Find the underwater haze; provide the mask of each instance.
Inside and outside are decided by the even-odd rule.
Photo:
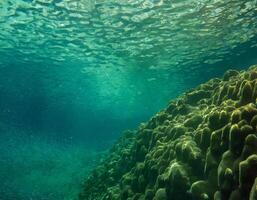
[[[125,129],[134,129],[142,122],[146,121],[155,113],[168,104],[169,101],[189,89],[214,77],[220,76],[228,69],[243,69],[257,62],[257,0],[251,0],[101,0],[2,0],[0,4],[0,154],[0,200],[7,200],[56,200],[73,199],[79,192],[82,183],[87,175],[102,158],[106,151]]]

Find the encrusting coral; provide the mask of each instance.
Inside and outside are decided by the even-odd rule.
[[[84,183],[83,190],[79,196],[79,200],[199,200],[257,200],[257,109],[256,105],[257,91],[257,66],[252,66],[246,71],[229,70],[224,74],[223,79],[215,78],[186,93],[180,97],[170,102],[167,108],[159,112],[146,123],[142,124],[136,132],[129,131],[123,134],[119,141],[113,147],[109,155],[98,168],[94,170]]]

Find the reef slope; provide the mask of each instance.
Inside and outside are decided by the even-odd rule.
[[[256,101],[257,93],[257,64],[244,71],[239,72],[231,69],[225,73],[222,79],[215,78],[187,92],[178,98],[170,102],[167,108],[159,112],[146,123],[142,124],[135,132],[127,131],[113,147],[109,155],[84,183],[83,190],[79,196],[80,200],[153,200],[185,200],[189,199],[204,200],[210,199],[221,200],[242,200],[247,199],[256,200],[257,192],[257,113]]]

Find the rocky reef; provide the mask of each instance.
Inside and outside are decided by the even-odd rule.
[[[215,78],[187,92],[169,103],[168,107],[158,113],[147,122],[143,124],[134,132],[127,131],[113,147],[109,155],[84,183],[83,190],[79,196],[79,200],[188,200],[249,200],[257,200],[257,108],[256,104],[257,92],[257,64],[244,71],[228,70],[221,79]]]

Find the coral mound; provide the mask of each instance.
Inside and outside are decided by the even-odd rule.
[[[225,73],[222,79],[215,78],[184,94],[170,103],[166,109],[159,112],[146,123],[141,125],[136,132],[126,132],[112,149],[110,154],[85,182],[83,190],[78,198],[81,200],[181,200],[256,200],[257,192],[257,109],[256,105],[257,89],[257,65],[251,67],[246,71],[240,71],[230,70]]]

